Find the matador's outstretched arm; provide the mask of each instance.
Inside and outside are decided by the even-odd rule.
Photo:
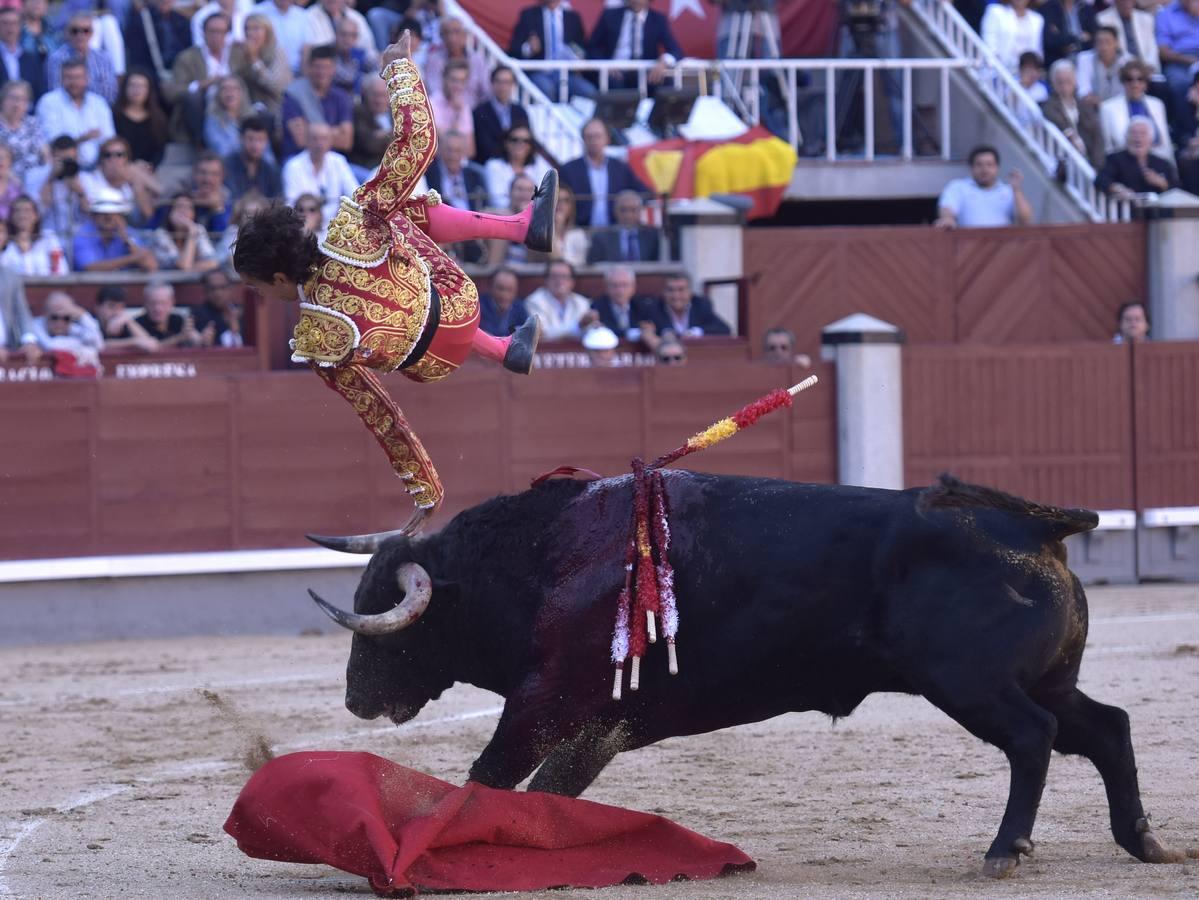
[[[395,472],[404,482],[418,509],[434,512],[443,500],[442,484],[430,458],[399,408],[389,396],[373,370],[355,363],[334,367],[311,366],[328,386],[347,400],[387,454]]]

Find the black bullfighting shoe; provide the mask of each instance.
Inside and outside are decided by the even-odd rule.
[[[545,175],[533,198],[531,218],[524,244],[530,250],[547,253],[551,252],[553,243],[554,220],[558,190],[558,172],[551,168]]]
[[[525,321],[512,335],[503,362],[505,368],[519,374],[529,374],[532,368],[534,356],[541,332],[540,319],[535,315]]]

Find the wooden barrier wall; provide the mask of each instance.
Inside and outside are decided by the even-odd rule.
[[[305,371],[168,380],[0,384],[0,474],[0,556],[5,559],[300,546],[305,532],[344,533],[390,529],[406,520],[412,508],[380,450],[346,403]],[[533,477],[566,463],[610,474],[625,473],[633,456],[654,457],[769,389],[799,380],[806,373],[743,363],[735,365],[546,372],[525,380],[482,366],[466,368],[443,383],[418,387],[395,375],[386,380],[435,460],[447,489],[447,502],[435,526],[454,512],[501,492],[520,491]],[[828,482],[835,479],[832,375],[820,366],[830,390],[809,392],[791,412],[775,413],[745,434],[689,460],[697,469]]]
[[[745,273],[751,280],[748,336],[758,354],[763,331],[779,325],[796,332],[801,350],[811,353],[819,349],[821,328],[847,315],[862,311],[902,327],[912,343],[1008,344],[1107,340],[1115,331],[1115,312],[1123,301],[1146,296],[1144,224],[1080,225],[1023,228],[939,230],[926,227],[798,229],[746,229],[744,240]]]

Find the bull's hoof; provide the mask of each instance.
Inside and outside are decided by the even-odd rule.
[[[1010,877],[1015,871],[1019,864],[1019,856],[993,857],[985,859],[980,873],[985,877],[998,880]]]
[[[1185,852],[1173,849],[1163,845],[1151,830],[1141,835],[1143,855],[1143,860],[1148,863],[1180,863],[1185,861],[1190,854],[1199,859],[1199,851],[1193,851]]]

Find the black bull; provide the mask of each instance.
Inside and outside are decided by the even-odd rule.
[[[611,697],[610,642],[631,520],[631,477],[590,482],[556,481],[464,511],[436,534],[423,539],[317,539],[338,549],[377,550],[358,586],[352,615],[320,603],[338,622],[356,631],[347,672],[347,706],[356,716],[406,721],[457,681],[503,694],[506,704],[494,735],[469,772],[472,781],[511,789],[536,770],[529,788],[577,796],[617,754],[674,736],[702,733],[806,709],[845,717],[872,691],[921,694],[976,736],[1004,751],[1012,769],[1007,807],[983,867],[990,875],[1005,876],[1032,847],[1031,835],[1052,751],[1086,756],[1103,776],[1115,841],[1139,860],[1176,863],[1186,856],[1160,844],[1141,805],[1127,713],[1089,698],[1076,685],[1089,624],[1085,593],[1066,565],[1063,537],[1095,527],[1095,513],[1043,506],[950,479],[925,490],[894,491],[667,472],[680,628],[678,676],[668,675],[664,643],[652,644],[641,668],[640,690]]]

